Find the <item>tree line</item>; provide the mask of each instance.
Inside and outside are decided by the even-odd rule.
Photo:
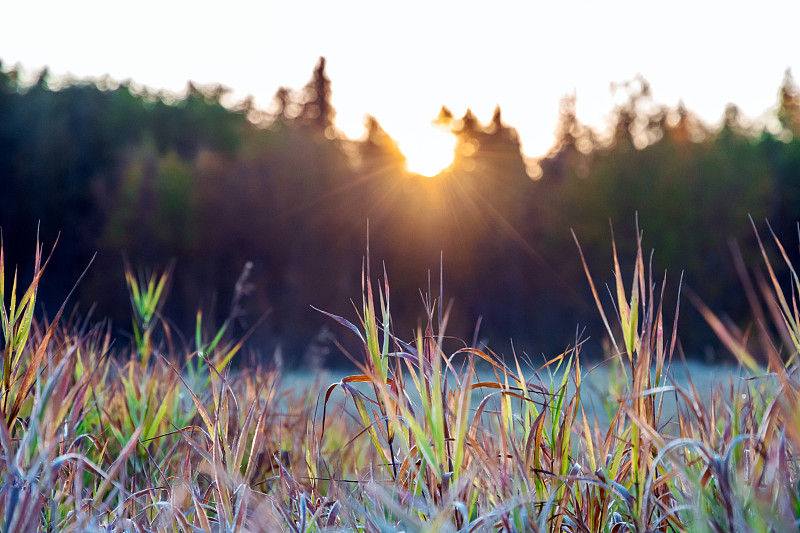
[[[574,343],[582,328],[596,340],[586,348],[599,354],[602,331],[571,232],[576,235],[599,286],[611,279],[611,222],[621,258],[633,259],[637,219],[657,277],[668,272],[668,304],[674,307],[679,277],[713,308],[744,325],[750,316],[731,253],[734,244],[753,266],[758,260],[750,215],[763,231],[765,218],[788,248],[795,249],[800,211],[800,89],[787,71],[772,114],[760,124],[729,104],[718,127],[707,124],[682,105],[673,108],[657,103],[646,80],[639,78],[615,86],[623,95],[607,130],[597,131],[579,122],[573,95],[562,99],[554,147],[536,161],[523,158],[517,133],[503,118],[500,107],[485,124],[469,111],[457,118],[444,106],[437,121],[457,135],[454,165],[433,179],[408,173],[396,144],[373,117],[367,117],[365,136],[355,141],[337,133],[331,85],[321,58],[305,88],[279,90],[269,110],[257,109],[250,100],[226,107],[224,87],[189,84],[183,96],[152,92],[131,82],[108,80],[57,83],[44,71],[33,85],[21,83],[19,70],[0,67],[0,218],[5,256],[28,276],[37,230],[46,245],[61,239],[42,285],[45,309],[55,310],[95,251],[98,257],[78,290],[81,311],[113,319],[116,332],[126,331],[130,314],[123,273],[123,258],[136,269],[175,268],[165,314],[179,330],[191,331],[198,307],[218,323],[233,313],[240,333],[269,311],[251,344],[268,357],[278,345],[290,363],[301,364],[334,336],[347,347],[348,335],[311,306],[355,320],[369,226],[371,272],[389,275],[393,319],[399,331],[417,327],[422,309],[420,289],[438,293],[439,269],[443,262],[445,305],[453,298],[449,333],[460,338],[486,340],[496,351],[529,353],[550,355]],[[689,356],[714,357],[712,336],[688,305],[681,309],[682,343]],[[341,363],[345,358],[334,348],[328,363]]]

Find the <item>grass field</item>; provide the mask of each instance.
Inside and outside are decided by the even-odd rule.
[[[800,282],[779,243],[773,243],[793,275],[793,286],[785,293],[767,261],[758,283],[743,283],[754,310],[755,326],[741,331],[717,318],[694,296],[693,302],[740,365],[734,368],[684,367],[676,355],[675,314],[661,309],[662,288],[638,252],[633,273],[626,280],[615,259],[614,306],[596,303],[606,325],[608,357],[599,368],[581,358],[581,346],[568,348],[537,369],[521,359],[466,345],[450,353],[444,350],[448,311],[438,306],[444,296],[428,294],[423,310],[427,320],[410,339],[392,333],[389,288],[364,272],[362,307],[356,321],[330,316],[363,343],[359,369],[350,375],[330,374],[324,382],[302,374],[282,375],[272,367],[230,370],[244,341],[228,337],[226,324],[210,329],[199,312],[193,338],[183,341],[160,316],[169,274],[127,275],[133,310],[131,347],[112,354],[107,326],[87,324],[61,310],[49,322],[34,319],[38,283],[48,261],[38,247],[34,278],[27,287],[8,273],[0,246],[0,291],[3,343],[0,389],[0,522],[3,531],[253,531],[568,531],[572,532],[797,531],[800,517],[798,450],[800,443],[800,381],[797,356],[800,345]]]

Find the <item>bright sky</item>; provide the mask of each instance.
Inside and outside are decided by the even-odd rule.
[[[0,4],[0,58],[7,67],[18,63],[28,71],[48,66],[53,74],[130,79],[156,89],[182,90],[188,80],[227,85],[238,99],[250,94],[265,108],[280,85],[300,89],[309,79],[318,56],[326,55],[338,128],[353,138],[363,135],[363,115],[372,113],[402,147],[431,134],[431,122],[444,104],[460,117],[469,106],[486,123],[498,103],[506,122],[519,130],[526,155],[539,156],[551,146],[560,97],[575,90],[577,94],[579,120],[601,128],[613,105],[609,83],[629,80],[640,72],[651,84],[655,100],[674,107],[679,99],[709,122],[717,122],[728,102],[737,103],[749,117],[759,117],[776,103],[776,95],[787,67],[800,79],[800,1],[794,0],[653,0],[440,1],[312,0],[146,0],[127,2],[116,0],[10,0]]]

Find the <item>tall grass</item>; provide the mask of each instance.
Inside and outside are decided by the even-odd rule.
[[[33,314],[39,282],[47,263],[38,244],[32,282],[22,291],[15,273],[8,292],[0,243],[0,304],[3,336],[0,408],[0,523],[3,531],[563,531],[580,532],[797,531],[800,515],[797,451],[800,440],[800,384],[797,355],[800,348],[800,280],[777,238],[773,243],[790,275],[791,285],[781,284],[763,243],[765,277],[740,268],[755,317],[753,328],[742,331],[718,318],[694,295],[692,300],[728,349],[741,363],[749,378],[715,388],[707,402],[691,383],[681,388],[669,372],[676,363],[678,310],[663,309],[664,294],[681,289],[655,277],[643,255],[640,236],[631,276],[625,280],[614,245],[614,284],[602,298],[582,257],[595,302],[606,327],[608,356],[619,378],[608,384],[614,407],[605,420],[582,404],[582,391],[589,366],[582,356],[583,338],[537,369],[523,356],[502,357],[487,348],[456,343],[446,333],[449,314],[442,290],[423,294],[423,321],[409,339],[394,332],[387,274],[378,282],[365,265],[357,320],[328,315],[362,341],[357,372],[326,387],[282,393],[280,372],[271,366],[234,371],[230,364],[243,341],[230,338],[226,325],[210,328],[199,313],[193,340],[175,336],[158,312],[168,291],[170,270],[138,276],[125,269],[133,310],[133,342],[112,354],[108,325],[90,325],[60,311],[51,322],[36,319]],[[678,404],[674,414],[666,415],[666,402]]]

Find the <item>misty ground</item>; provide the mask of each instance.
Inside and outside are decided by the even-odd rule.
[[[675,387],[682,389],[689,397],[693,397],[692,385],[701,401],[697,403],[701,408],[710,405],[712,396],[716,391],[729,399],[732,394],[747,394],[748,385],[758,386],[764,379],[768,383],[775,378],[770,376],[756,377],[749,376],[746,371],[734,364],[712,365],[695,362],[674,361],[666,381],[655,394],[657,399],[663,398],[661,423],[669,424],[676,411],[676,404],[687,408],[687,402]],[[625,379],[620,372],[613,373],[610,362],[581,363],[583,382],[581,399],[588,419],[591,425],[596,414],[600,427],[607,427],[607,419],[615,413],[619,404],[612,390],[616,388],[624,393]],[[318,401],[320,417],[327,387],[347,376],[358,372],[354,370],[325,370],[314,372],[296,370],[285,373],[281,379],[280,390],[302,395],[310,391]],[[526,380],[532,385],[540,385],[549,389],[555,379],[556,386],[552,388],[557,391],[563,372],[548,373],[546,369],[540,372],[537,377],[533,371],[521,365]],[[499,395],[495,389],[484,388],[473,391],[473,405],[476,409],[486,395],[492,396],[485,408],[485,412],[499,410]],[[489,368],[478,371],[478,380],[493,382],[497,380]],[[414,400],[418,401],[418,394],[414,397],[413,381],[409,377],[407,384]],[[340,401],[343,396],[341,392],[336,392],[331,395],[332,401]],[[574,390],[574,382],[569,382],[567,399],[571,398]],[[367,386],[356,384],[363,392],[368,392]],[[453,385],[454,379],[449,375],[449,387]]]

